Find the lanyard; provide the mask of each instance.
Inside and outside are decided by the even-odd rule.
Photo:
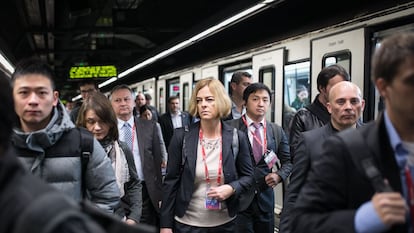
[[[131,149],[130,147],[132,153],[133,151],[134,145],[135,135],[135,131],[136,127],[134,122],[132,125],[132,133],[131,137],[132,135],[131,142],[132,140]],[[127,121],[126,123],[128,123]],[[125,138],[124,139],[125,141]]]
[[[246,119],[244,115],[243,114],[242,119],[248,130],[252,135],[253,139],[254,140],[261,145],[264,151],[267,151],[267,142],[266,131],[267,133],[266,126],[266,120],[263,125],[264,130],[263,137],[263,145],[260,139],[255,135],[254,131],[250,130],[248,129],[250,129]],[[253,143],[252,144],[253,146]]]
[[[405,174],[407,189],[407,194],[409,198],[409,203],[411,219],[412,224],[414,224],[414,185],[410,170],[409,166],[406,166],[405,169]],[[414,227],[413,225],[412,227]]]
[[[205,149],[202,142],[203,137],[203,133],[201,128],[200,127],[199,134],[199,139],[201,146],[203,160],[204,164],[206,181],[207,184],[210,185],[210,180],[208,168],[206,161],[206,156]],[[218,187],[221,183],[222,169],[222,149],[220,148],[219,160],[217,176],[217,183]],[[222,146],[222,137],[221,135],[219,145]],[[220,131],[221,133],[221,128]]]

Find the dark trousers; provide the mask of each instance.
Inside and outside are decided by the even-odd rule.
[[[262,212],[257,203],[257,198],[255,197],[252,202],[250,206],[244,211],[238,213],[237,218],[237,233],[274,233],[274,211],[268,212]]]
[[[156,210],[151,201],[148,191],[146,187],[145,182],[142,182],[142,213],[140,221],[141,223],[145,223],[154,226],[155,226],[158,230],[160,225],[159,214]]]
[[[188,225],[175,221],[174,231],[172,232],[177,233],[234,233],[235,231],[235,226],[236,220],[233,220],[229,222],[219,226],[213,227],[197,227]]]

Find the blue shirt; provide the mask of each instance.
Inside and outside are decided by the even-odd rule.
[[[358,233],[369,233],[383,232],[389,229],[390,227],[383,224],[374,208],[372,201],[368,201],[359,207],[357,211],[354,219],[356,231]],[[389,137],[391,146],[394,152],[395,158],[400,169],[400,177],[404,195],[407,201],[408,200],[407,195],[407,187],[406,187],[404,170],[406,163],[406,159],[408,155],[408,151],[404,149],[401,139],[389,118],[386,111],[383,113],[386,130]]]

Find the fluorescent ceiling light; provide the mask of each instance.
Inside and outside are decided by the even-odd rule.
[[[98,88],[100,88],[109,84],[117,80],[117,77],[113,77],[109,79],[102,83],[98,85]]]
[[[13,65],[10,63],[9,62],[5,56],[3,56],[3,55],[0,51],[0,62],[4,67],[4,68],[8,70],[11,75],[13,73],[15,69]]]
[[[74,102],[82,98],[82,96],[80,95],[78,95],[72,98],[72,102]]]
[[[260,12],[260,10],[266,9],[269,4],[274,2],[277,0],[264,0],[256,5],[241,12],[213,26],[190,38],[184,41],[177,44],[170,48],[165,50],[154,56],[143,61],[144,62],[139,63],[132,67],[118,74],[118,79],[122,78],[133,72],[150,64],[158,60],[174,53],[197,42],[198,41],[206,38],[245,18],[252,16],[256,13]],[[100,88],[109,84],[110,83],[104,83],[100,84]],[[280,3],[286,0],[279,0]]]

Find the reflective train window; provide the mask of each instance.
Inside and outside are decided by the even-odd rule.
[[[251,61],[247,62],[247,61],[240,62],[240,61],[235,64],[234,63],[229,65],[223,66],[220,67],[220,80],[223,84],[225,89],[228,93],[230,97],[231,95],[231,91],[230,84],[233,73],[237,71],[244,71],[249,73],[253,76],[252,69],[252,65]]]
[[[307,106],[310,102],[310,62],[308,61],[292,64],[286,65],[284,69],[284,94],[283,117],[282,126],[287,134],[290,130],[289,125],[292,118],[296,111],[303,107]]]
[[[322,63],[323,65],[322,69],[323,68],[333,64],[337,64],[345,68],[350,75],[351,73],[351,52],[348,50],[344,50],[346,51],[342,51],[324,55]]]
[[[174,79],[168,80],[168,91],[167,95],[168,95],[167,99],[172,96],[179,96],[180,90],[180,83],[179,78]]]
[[[410,24],[403,25],[398,27],[391,28],[375,32],[372,37],[371,41],[373,42],[372,46],[372,50],[374,51],[379,48],[384,37],[401,32],[408,31],[414,31],[414,24],[410,23]],[[369,111],[372,115],[373,119],[376,119],[381,112],[385,109],[385,104],[383,99],[380,95],[377,89],[374,84],[375,83],[370,82],[371,87],[370,85],[371,90],[375,90],[370,92],[370,96],[366,97],[369,99],[374,103],[369,105],[365,107],[367,113]]]
[[[182,103],[183,109],[181,110],[185,111],[188,111],[189,105],[190,92],[189,87],[189,83],[187,82],[183,84],[183,99]]]
[[[165,112],[165,109],[163,105],[165,104],[164,101],[164,96],[165,96],[164,92],[164,88],[160,88],[159,90],[158,103],[158,112],[163,113],[161,112]]]
[[[271,106],[270,111],[267,111],[265,118],[273,122],[275,121],[275,68],[273,67],[269,67],[267,68],[263,68],[259,70],[259,82],[263,83],[264,84],[268,87],[269,87],[272,92],[272,102]]]

